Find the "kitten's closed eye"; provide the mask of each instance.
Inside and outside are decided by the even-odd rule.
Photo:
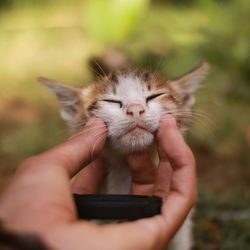
[[[119,100],[108,99],[104,99],[101,101],[112,103],[118,104],[120,107],[121,108],[123,107],[123,103]],[[147,97],[146,99],[146,103],[147,103],[152,100],[156,98],[165,94],[167,93],[157,93],[159,94],[154,94],[152,95]]]
[[[156,98],[165,94],[166,93],[157,93],[159,94],[154,94],[150,96],[149,95],[146,99],[146,103],[147,103],[152,100]]]
[[[120,108],[122,108],[123,104],[121,101],[117,100],[107,99],[103,99],[105,100],[101,100],[103,101],[112,103],[119,104]]]

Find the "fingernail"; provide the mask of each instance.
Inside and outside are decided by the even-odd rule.
[[[97,119],[96,117],[91,117],[87,122],[85,125],[86,126],[90,126],[94,124]]]
[[[162,118],[165,123],[169,125],[171,125],[175,123],[175,118],[171,115],[164,115]]]
[[[161,120],[163,126],[172,127],[176,127],[176,122],[175,118],[171,115],[164,115],[161,119]]]

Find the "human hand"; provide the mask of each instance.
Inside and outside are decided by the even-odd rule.
[[[43,238],[48,245],[56,249],[139,249],[159,249],[169,240],[180,225],[191,208],[195,198],[195,175],[194,160],[191,152],[184,142],[176,127],[175,122],[163,122],[158,132],[158,138],[161,138],[160,143],[161,150],[159,170],[155,188],[155,194],[162,195],[165,199],[161,215],[132,222],[100,226],[95,225],[87,221],[78,221],[70,189],[70,179],[85,166],[91,162],[93,155],[97,156],[104,144],[106,136],[105,126],[101,120],[95,119],[78,135],[42,154],[33,157],[23,162],[10,184],[2,195],[0,206],[0,218],[4,221],[7,228],[19,231],[36,232]],[[137,187],[143,187],[144,177],[139,178],[140,168],[133,176],[139,179],[134,179],[133,185],[134,193],[138,191]],[[172,182],[169,194],[166,199],[169,188],[165,185],[165,174],[169,175],[173,166]],[[85,182],[91,184],[93,178],[87,175]],[[135,167],[133,160],[135,155],[130,158],[131,167]],[[94,170],[95,174],[101,172],[100,167]],[[96,138],[97,129],[101,136]],[[166,143],[171,141],[171,146]]]
[[[149,152],[138,152],[130,154],[127,158],[130,167],[132,178],[131,192],[134,194],[143,195],[153,195],[162,197],[163,201],[164,201],[159,219],[164,227],[162,239],[167,243],[172,238],[184,221],[192,207],[196,199],[196,179],[195,160],[192,152],[185,142],[177,127],[175,119],[171,115],[167,115],[161,118],[160,127],[157,132],[157,135],[159,162],[157,167],[155,163],[158,159],[153,159]]]

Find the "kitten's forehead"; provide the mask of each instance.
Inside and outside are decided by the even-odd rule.
[[[144,97],[147,96],[150,91],[149,90],[143,79],[142,79],[136,75],[131,73],[131,74],[120,75],[117,77],[116,94],[116,95],[129,100],[136,100]]]

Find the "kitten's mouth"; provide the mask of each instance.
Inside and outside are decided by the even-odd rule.
[[[147,129],[139,125],[137,125],[135,126],[128,131],[127,133],[129,133],[136,130],[144,130],[148,132],[149,132]]]

